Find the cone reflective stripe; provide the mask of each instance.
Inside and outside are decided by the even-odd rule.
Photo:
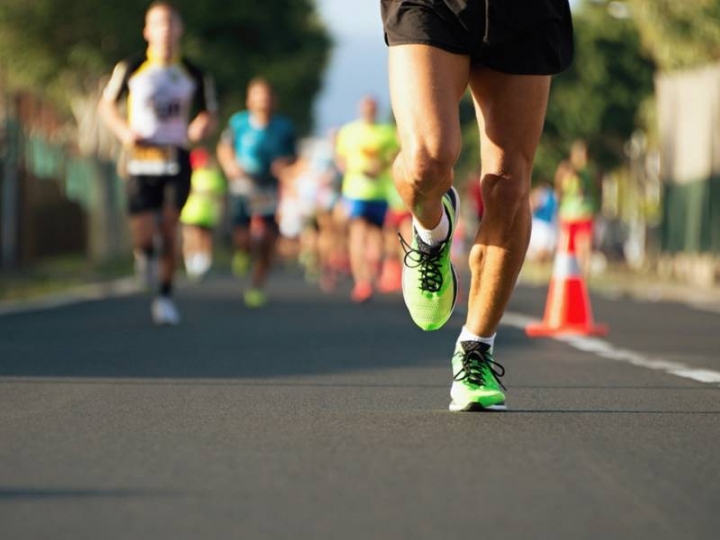
[[[567,228],[563,226],[562,233],[554,263],[553,272],[549,287],[544,316],[542,322],[529,324],[525,329],[528,336],[534,337],[572,334],[579,335],[605,335],[608,331],[608,326],[594,323],[589,296]]]

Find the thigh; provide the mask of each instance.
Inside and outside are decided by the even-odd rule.
[[[164,206],[172,207],[179,212],[182,210],[189,196],[191,188],[191,178],[192,172],[189,157],[189,153],[184,149],[178,149],[178,162],[180,169],[177,175],[165,177]]]
[[[164,182],[162,177],[130,176],[126,182],[126,191],[128,211],[132,217],[148,213],[156,212],[160,210],[163,204],[163,198]]]
[[[542,75],[518,75],[502,73],[485,67],[474,67],[470,77],[470,85],[480,128],[480,135],[482,170],[483,175],[492,174],[502,177],[519,178],[529,183],[532,164],[543,128],[550,86],[550,76]]]
[[[461,145],[461,134],[458,113],[458,104],[467,87],[468,81],[470,61],[468,56],[450,53],[435,47],[419,44],[393,46],[389,48],[389,77],[392,106],[403,151],[419,147],[430,149],[432,153],[457,154]]]
[[[151,211],[142,211],[131,214],[130,219],[130,228],[135,246],[141,246],[148,247],[152,246],[153,238],[157,225],[157,216],[155,212]]]

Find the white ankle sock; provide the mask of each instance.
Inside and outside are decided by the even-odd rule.
[[[489,337],[482,337],[472,333],[464,325],[461,332],[458,341],[474,341],[483,343],[488,344],[491,350],[494,348],[494,344],[496,333]]]
[[[418,237],[426,244],[430,246],[435,246],[440,244],[448,239],[450,224],[447,213],[443,207],[443,213],[439,224],[434,229],[430,230],[423,228],[415,218],[413,218],[413,224]]]

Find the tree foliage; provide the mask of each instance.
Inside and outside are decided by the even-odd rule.
[[[551,180],[557,163],[564,158],[573,139],[580,138],[587,140],[594,159],[602,169],[614,169],[624,158],[624,144],[639,124],[638,116],[644,101],[653,95],[655,63],[641,50],[639,35],[633,20],[613,18],[608,13],[606,6],[595,3],[585,3],[576,12],[574,18],[576,51],[574,62],[570,69],[554,78],[544,133],[536,160],[536,175]]]
[[[662,70],[668,70],[693,67],[720,60],[720,3],[716,0],[628,0],[632,16],[638,27],[644,47]]]
[[[297,123],[301,131],[308,131],[311,125],[312,101],[319,89],[331,45],[329,36],[317,15],[314,0],[263,0],[261,10],[256,2],[229,2],[217,0],[175,0],[174,4],[179,8],[185,22],[184,53],[215,77],[225,114],[243,106],[246,83],[254,76],[263,75],[275,84],[283,108]],[[51,96],[58,104],[68,106],[74,98],[97,91],[100,80],[110,72],[114,63],[126,56],[143,50],[142,27],[149,0],[3,0],[0,4],[0,61],[10,80],[16,85],[35,89]]]

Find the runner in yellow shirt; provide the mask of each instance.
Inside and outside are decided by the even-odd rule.
[[[377,123],[377,101],[371,97],[364,97],[359,104],[359,119],[342,127],[338,134],[336,152],[338,165],[343,174],[342,194],[346,213],[349,220],[349,253],[354,286],[351,297],[356,302],[364,302],[371,299],[383,252],[382,228],[388,206],[387,197],[388,185],[392,184],[391,167],[399,147],[394,125]]]

